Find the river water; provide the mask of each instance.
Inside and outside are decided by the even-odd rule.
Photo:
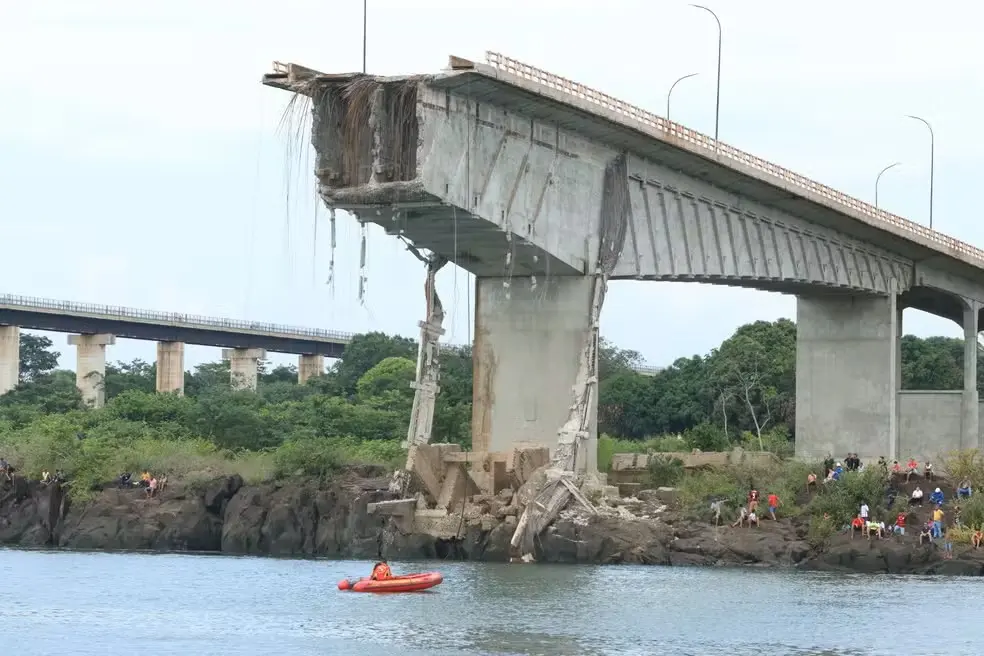
[[[780,571],[618,566],[501,565],[476,563],[390,563],[395,572],[438,570],[446,576],[444,584],[426,593],[381,595],[337,591],[338,579],[366,575],[372,563],[210,556],[1,551],[0,561],[0,652],[19,656],[149,654],[154,656],[303,655],[541,655],[546,656],[684,654],[704,655],[841,654],[981,654],[981,580],[971,579],[812,574]]]

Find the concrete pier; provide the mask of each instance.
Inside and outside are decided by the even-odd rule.
[[[106,346],[115,344],[115,336],[110,334],[92,334],[90,335],[69,335],[68,344],[76,346],[77,355],[76,384],[82,395],[84,402],[91,407],[96,408],[102,407],[105,403],[105,390],[104,386],[106,363]]]
[[[156,392],[161,393],[175,393],[182,397],[184,390],[184,342],[157,342],[156,378]]]
[[[975,301],[969,301],[963,312],[964,346],[963,370],[964,382],[962,396],[960,449],[980,448],[982,442],[979,432],[979,397],[977,375],[978,345],[977,339],[979,330],[978,321],[981,304]]]
[[[590,309],[594,281],[589,277],[557,276],[538,281],[535,289],[529,277],[497,278],[477,278],[476,285],[473,402],[472,430],[474,451],[502,452],[510,450],[515,442],[529,442],[556,448],[559,428],[567,421],[572,403],[572,385],[579,375],[580,358],[591,332]],[[591,471],[597,470],[597,400],[596,396],[591,405],[590,427],[586,458],[581,465]]]
[[[898,423],[897,400],[901,382],[900,351],[901,311],[895,294],[886,297],[858,296],[798,297],[797,302],[796,394],[796,456],[822,457],[829,453],[841,459],[848,452],[857,452],[862,459],[873,460],[880,456],[898,457]]]
[[[0,396],[15,388],[19,380],[20,327],[3,325],[0,328]]]
[[[257,390],[258,362],[266,357],[266,349],[223,349],[222,354],[223,359],[230,362],[231,387],[236,390]]]
[[[311,378],[324,375],[325,371],[325,363],[323,355],[306,355],[299,355],[298,370],[298,382],[303,385]]]

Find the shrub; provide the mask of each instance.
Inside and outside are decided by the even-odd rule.
[[[807,541],[811,547],[818,551],[823,549],[827,542],[836,532],[838,524],[831,518],[826,518],[822,517],[815,517],[811,520],[807,536]]]
[[[674,486],[683,478],[685,473],[682,460],[674,457],[661,455],[650,455],[648,462],[649,482],[652,487],[670,486]]]
[[[820,485],[820,491],[810,506],[814,517],[828,513],[833,521],[838,525],[846,524],[858,513],[862,503],[867,503],[870,509],[869,516],[874,518],[887,516],[885,480],[877,468],[868,468],[861,472],[845,472],[839,481]]]

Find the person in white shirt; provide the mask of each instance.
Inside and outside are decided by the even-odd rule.
[[[860,512],[859,514],[863,521],[867,522],[869,515],[869,507],[866,503],[862,503],[860,507]]]
[[[911,501],[913,504],[922,505],[924,493],[919,486],[916,486],[911,495]]]

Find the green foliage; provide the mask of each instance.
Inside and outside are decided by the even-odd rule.
[[[863,502],[870,507],[869,516],[873,518],[884,518],[888,524],[889,514],[887,510],[886,481],[876,467],[870,467],[861,472],[844,472],[840,480],[835,483],[821,484],[819,493],[811,505],[811,511],[815,517],[822,517],[826,512],[837,525],[845,525],[857,515]]]
[[[0,451],[25,471],[61,468],[75,478],[78,491],[114,477],[124,468],[157,467],[192,476],[235,469],[256,477],[297,472],[323,477],[350,463],[390,464],[404,457],[398,443],[405,438],[412,403],[417,345],[413,340],[372,333],[354,337],[342,360],[304,385],[298,385],[294,366],[260,367],[257,393],[230,390],[229,362],[206,363],[185,374],[185,396],[156,394],[156,366],[140,360],[108,365],[105,382],[108,404],[96,411],[83,407],[73,372],[54,370],[58,357],[48,339],[24,334],[21,339],[21,381],[14,390],[0,397]],[[791,455],[795,380],[795,325],[787,320],[746,324],[708,355],[680,359],[653,377],[635,373],[641,355],[603,341],[599,354],[599,427],[606,433],[599,441],[599,466],[606,471],[615,452],[677,452],[726,450],[738,444],[749,450],[765,449],[785,458]],[[712,496],[742,501],[749,485],[780,493],[787,513],[799,512],[793,503],[806,474],[794,462],[759,472],[742,469],[682,475],[673,460],[658,459],[651,473],[654,481],[678,481],[682,496],[696,507]],[[445,349],[441,354],[441,389],[433,422],[433,439],[470,446],[473,382],[470,349]],[[960,389],[961,341],[938,338],[922,340],[907,335],[902,341],[904,387],[911,389]],[[820,501],[840,516],[855,510],[858,496],[868,494],[848,477],[845,485],[823,490]],[[984,488],[984,460],[978,454],[949,454],[942,468],[966,473],[978,490]],[[867,499],[876,508],[881,498]]]
[[[811,547],[817,550],[823,549],[827,542],[837,531],[838,526],[832,518],[820,516],[821,517],[814,517],[810,523],[807,536],[807,540]]]
[[[968,500],[964,500],[960,502],[961,512],[961,521],[965,526],[984,529],[984,495],[975,490],[973,496]]]
[[[29,382],[37,380],[42,376],[49,373],[57,367],[60,353],[51,350],[53,343],[48,337],[26,333],[21,333],[19,339],[20,358],[19,363],[19,382]]]
[[[675,457],[663,455],[654,455],[649,458],[648,464],[649,482],[652,487],[673,486],[677,484],[684,476],[684,469],[682,460]]]

